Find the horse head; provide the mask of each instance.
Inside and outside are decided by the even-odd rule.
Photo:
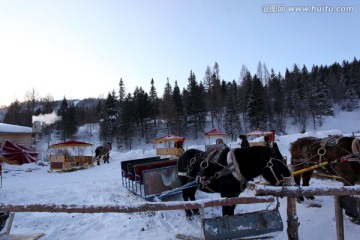
[[[279,150],[275,151],[267,147],[259,146],[253,146],[255,147],[236,149],[234,151],[235,155],[240,171],[243,176],[247,181],[261,175],[269,182],[273,185],[279,185],[287,178],[291,176],[291,173],[286,164],[283,160],[283,157]]]

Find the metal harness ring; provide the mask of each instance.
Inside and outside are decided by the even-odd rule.
[[[324,148],[319,148],[317,152],[320,156],[324,156],[326,153],[326,149]],[[322,150],[322,151],[321,152],[321,150]]]

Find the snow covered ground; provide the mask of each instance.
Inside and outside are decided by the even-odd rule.
[[[138,150],[128,151],[119,151],[113,150],[111,153],[110,164],[104,164],[83,170],[64,173],[48,173],[49,167],[30,164],[19,166],[4,165],[3,184],[0,190],[0,204],[66,204],[89,205],[115,205],[126,206],[146,202],[143,198],[135,195],[122,186],[120,162],[125,160],[155,156],[155,150],[150,146],[139,146]],[[176,234],[185,234],[200,237],[202,233],[199,218],[187,220],[183,210],[174,210],[172,211],[146,212],[129,214],[125,213],[72,214],[64,213],[16,213],[11,232],[13,234],[46,233],[41,239],[52,240],[75,239],[79,240],[106,239],[112,240],[117,239],[153,239],[166,240],[175,239]],[[315,239],[336,239],[336,228],[334,204],[334,198],[317,196],[315,200],[297,204],[297,213],[300,221],[299,232],[299,238],[304,240]],[[290,159],[288,148],[291,142],[302,136],[315,136],[322,137],[335,133],[350,134],[354,131],[358,131],[359,113],[341,113],[337,118],[328,120],[320,131],[308,132],[304,134],[293,134],[282,136],[277,136],[277,142],[282,153]],[[344,214],[345,239],[350,240],[360,239],[360,225],[353,224]],[[280,211],[284,225],[284,231],[273,233],[274,239],[287,239],[286,224],[286,198],[280,199]],[[249,205],[238,205],[236,209],[237,214],[256,210],[273,208],[273,204],[253,204]],[[311,186],[341,186],[341,183],[330,180],[321,180],[312,178]],[[207,208],[205,213],[207,217],[222,215],[220,207],[219,208]],[[206,194],[198,191],[196,199],[219,198],[219,194]],[[195,145],[195,142],[187,141],[184,147],[191,148],[203,148],[205,145]],[[253,196],[252,190],[246,190],[240,196]],[[321,204],[321,207],[310,207],[313,203]],[[228,143],[229,146],[237,143]]]

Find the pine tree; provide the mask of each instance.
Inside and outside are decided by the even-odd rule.
[[[178,86],[177,81],[175,81],[175,84],[172,97],[175,109],[175,116],[174,120],[175,128],[175,134],[181,136],[185,134],[184,126],[186,121],[184,114],[184,106],[182,97],[180,92],[180,88]]]
[[[77,122],[75,121],[76,117],[76,112],[75,107],[73,104],[69,104],[65,97],[64,97],[61,103],[60,109],[58,110],[57,115],[62,118],[61,119],[61,120],[56,122],[56,133],[57,137],[63,141],[73,138],[77,131]]]
[[[213,72],[211,76],[211,91],[210,102],[209,100],[210,105],[208,105],[210,112],[212,121],[212,125],[214,128],[214,120],[216,121],[218,129],[219,128],[220,128],[222,121],[224,109],[224,102],[222,91],[222,86],[220,81],[219,70],[220,72],[219,65],[215,62],[213,69]]]
[[[16,99],[15,101],[11,103],[4,117],[4,118],[3,122],[9,124],[18,125],[22,125],[21,119],[20,117],[22,112],[20,102]]]
[[[240,94],[239,100],[240,102],[239,103],[240,113],[242,113],[242,120],[244,124],[244,131],[246,132],[250,131],[248,128],[248,124],[247,109],[250,97],[252,82],[252,77],[249,71],[245,72],[247,73],[243,73],[242,71],[241,76],[242,76],[240,81],[241,83],[239,87],[239,96]]]
[[[285,133],[285,127],[286,129],[285,122],[286,119],[285,110],[284,95],[283,78],[280,72],[276,75],[272,68],[271,73],[271,75],[269,81],[268,92],[269,90],[268,102],[270,105],[271,111],[273,114],[273,118],[268,117],[270,121],[269,125],[269,129],[273,130],[277,129],[275,130]]]
[[[212,101],[213,95],[213,75],[210,66],[208,65],[205,72],[204,81],[204,86],[206,94],[206,106],[207,108],[210,112],[210,119],[212,128],[214,128],[214,115],[213,104],[213,99]]]
[[[149,97],[147,93],[140,87],[136,87],[136,88],[133,95],[134,106],[136,122],[138,123],[140,128],[141,138],[146,138],[144,137],[148,135],[150,118],[151,112],[151,105]]]
[[[224,116],[224,124],[225,132],[229,134],[234,141],[241,132],[241,123],[238,109],[237,105],[238,101],[238,87],[235,81],[231,82],[233,83],[228,83],[227,86],[227,94],[228,92],[226,99],[226,108]]]
[[[160,111],[161,115],[165,122],[168,133],[170,133],[175,129],[174,125],[175,113],[175,106],[173,100],[172,91],[172,87],[169,81],[169,78],[167,78],[167,82],[165,86],[163,96],[160,103]]]
[[[204,131],[205,127],[206,117],[207,113],[205,101],[205,89],[201,82],[200,84],[197,83],[195,74],[191,70],[190,74],[190,78],[189,76],[188,81],[187,89],[185,93],[185,103],[187,122],[188,128],[193,130],[195,134],[195,139],[199,138],[199,133]]]
[[[328,79],[328,84],[331,97],[334,103],[338,104],[342,104],[341,103],[344,98],[344,94],[346,91],[346,87],[344,79],[341,75],[342,69],[339,63],[333,63],[329,68],[329,73],[327,77]]]
[[[120,105],[125,101],[126,93],[125,86],[123,81],[121,77],[120,79],[119,86],[119,101]]]
[[[130,93],[125,97],[124,101],[123,106],[121,113],[121,123],[119,127],[119,135],[117,140],[119,145],[119,147],[123,141],[127,149],[131,149],[133,140],[134,131],[135,114],[135,110],[133,98],[131,94]],[[119,137],[121,136],[122,138]]]
[[[310,92],[311,93],[310,100],[310,110],[313,121],[314,128],[316,129],[317,125],[322,127],[323,121],[323,116],[333,116],[334,113],[331,100],[329,96],[326,76],[328,75],[326,68],[320,65],[320,68],[313,68],[312,77],[314,84]]]
[[[265,110],[264,99],[264,88],[261,81],[257,76],[258,75],[254,75],[252,83],[250,95],[248,104],[247,109],[247,115],[249,119],[250,126],[254,129],[262,129],[266,128],[266,123],[267,118]]]
[[[155,80],[151,79],[151,86],[149,95],[150,105],[150,119],[151,117],[153,124],[154,134],[156,137],[156,132],[157,124],[156,120],[159,114],[159,107],[160,101],[158,97],[156,89],[154,85],[154,81]]]
[[[119,116],[118,107],[118,103],[116,95],[114,89],[111,94],[109,92],[102,110],[102,118],[100,122],[100,124],[99,137],[103,144],[107,143],[108,142],[112,142],[113,138],[117,135],[117,128],[118,122],[117,120]]]

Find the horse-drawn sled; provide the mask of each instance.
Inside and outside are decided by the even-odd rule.
[[[124,161],[121,162],[122,180],[122,185],[135,194],[140,196],[148,200],[152,201],[155,197],[159,195],[165,191],[171,190],[179,186],[177,179],[177,158],[169,159],[171,158],[160,158],[160,156],[151,157]]]
[[[66,141],[68,142],[63,142],[51,145],[49,146],[50,155],[49,159],[50,165],[50,172],[55,171],[70,171],[78,169],[85,168],[93,166],[94,159],[92,155],[86,155],[86,148],[92,147],[92,144],[84,142],[74,141]]]
[[[177,175],[177,164],[178,158],[184,151],[184,144],[185,138],[172,135],[167,135],[162,137],[154,139],[154,145],[156,148],[156,156],[145,158],[128,160],[121,162],[122,180],[122,185],[135,194],[140,196],[148,200],[154,200],[155,197],[166,191],[171,190],[179,186]]]

